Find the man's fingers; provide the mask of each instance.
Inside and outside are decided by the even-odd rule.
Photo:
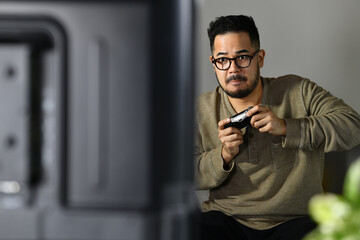
[[[235,140],[237,141],[227,142],[222,145],[225,146],[226,149],[229,149],[236,148],[237,151],[239,147],[239,144],[240,146],[243,142],[243,140]]]
[[[246,114],[247,117],[249,117],[255,114],[258,110],[258,105],[255,106],[249,110]]]
[[[225,124],[230,122],[230,118],[226,118],[218,122],[218,137],[222,144],[222,157],[226,164],[227,163],[236,156],[239,152],[239,147],[243,142],[243,133],[240,129],[233,127],[229,127],[225,129],[224,128]]]
[[[249,110],[246,114],[246,116],[250,117],[251,116],[256,115],[261,112],[268,110],[269,109],[265,106],[263,105],[255,105],[254,107]]]
[[[218,137],[219,139],[224,138],[226,138],[230,136],[236,137],[238,135],[242,137],[243,136],[243,132],[241,130],[234,127],[230,127],[219,131]]]
[[[225,118],[227,119],[220,120],[218,123],[218,128],[219,130],[223,130],[225,125],[226,124],[230,122],[230,118]]]
[[[242,133],[232,133],[231,135],[227,135],[220,138],[220,140],[222,143],[234,141],[240,139],[244,138],[243,137]]]
[[[264,114],[262,115],[256,116],[255,115],[251,121],[252,126],[259,129],[260,128],[272,122],[272,118],[271,115],[268,115]]]

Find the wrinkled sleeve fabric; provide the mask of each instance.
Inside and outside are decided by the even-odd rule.
[[[211,189],[217,187],[222,184],[225,179],[226,179],[234,167],[234,163],[233,159],[229,164],[229,167],[225,170],[223,166],[223,160],[221,154],[221,147],[220,141],[218,147],[205,152],[202,136],[199,126],[197,114],[195,114],[195,145],[194,149],[195,167],[195,178],[197,181],[197,188],[201,190]]]
[[[329,92],[307,79],[304,79],[299,89],[301,97],[301,102],[306,112],[306,117],[295,119],[289,118],[285,120],[287,128],[286,136],[283,140],[283,148],[295,148],[307,150],[318,150],[326,152],[347,150],[359,144],[360,144],[360,115],[340,99],[335,97]]]

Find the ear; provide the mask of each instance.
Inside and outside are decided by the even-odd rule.
[[[214,60],[213,56],[209,56],[209,59],[214,68],[214,71],[216,71],[216,68],[214,63],[213,62],[213,58]]]
[[[264,60],[266,52],[265,54],[265,50],[261,49],[260,51],[259,49],[258,55],[259,67],[262,68],[264,64]]]
[[[212,64],[213,64],[213,56],[209,56],[209,59]]]

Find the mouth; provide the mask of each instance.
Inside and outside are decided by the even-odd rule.
[[[235,77],[230,76],[227,80],[226,78],[226,83],[229,85],[237,87],[238,86],[240,86],[246,84],[247,79],[245,78],[247,77],[242,76],[238,77],[234,76]]]
[[[226,79],[226,83],[229,84],[229,83],[234,84],[239,84],[247,81],[247,78],[244,76],[236,74],[237,75],[232,75]]]
[[[231,80],[228,84],[229,87],[242,88],[246,87],[247,86],[246,81],[242,80]]]
[[[246,81],[247,80],[238,79],[234,79],[236,80],[231,80],[227,83],[230,84],[236,84],[245,83]]]

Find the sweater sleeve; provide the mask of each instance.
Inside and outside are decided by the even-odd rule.
[[[195,127],[195,145],[194,149],[195,153],[194,155],[195,161],[195,178],[197,181],[197,188],[201,190],[211,189],[219,186],[228,176],[234,167],[234,163],[233,159],[229,164],[229,167],[225,170],[223,166],[223,160],[221,154],[221,144],[217,147],[209,151],[205,151],[202,142],[202,137],[196,120]]]
[[[330,93],[307,79],[302,82],[301,92],[303,105],[307,113],[307,117],[296,119],[285,119],[287,127],[287,134],[283,141],[283,146],[289,148],[297,148],[307,150],[320,150],[325,152],[346,150],[360,144],[360,118],[359,114],[341,100],[335,97]]]

